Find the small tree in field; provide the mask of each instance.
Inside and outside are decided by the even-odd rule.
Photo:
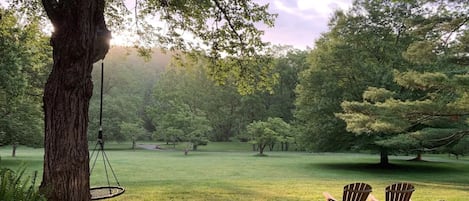
[[[283,139],[289,131],[291,126],[280,118],[268,118],[268,121],[255,121],[247,126],[247,132],[251,139],[251,143],[258,145],[259,155],[264,155],[264,150],[266,146],[271,145]]]
[[[144,135],[146,131],[144,130],[142,126],[137,123],[131,123],[123,122],[119,125],[120,129],[121,134],[122,133],[132,141],[132,149],[135,149],[137,139]]]
[[[260,155],[263,155],[264,150],[267,145],[274,143],[277,139],[277,133],[270,129],[267,122],[257,121],[255,121],[247,126],[247,132],[251,137],[252,138],[251,143],[257,145],[259,152]]]
[[[158,132],[158,137],[164,139],[167,145],[168,144],[171,142],[173,146],[173,148],[176,148],[177,141],[178,143],[182,135],[184,135],[184,131],[182,129],[171,127],[167,127],[163,129],[161,127]]]
[[[276,117],[274,118],[268,118],[268,120],[267,121],[271,129],[277,133],[277,140],[273,142],[270,146],[272,151],[274,146],[277,143],[288,143],[292,141],[293,139],[294,130],[293,132],[290,125],[291,124],[286,123],[283,119]]]

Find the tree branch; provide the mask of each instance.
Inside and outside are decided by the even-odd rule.
[[[444,41],[445,46],[449,45],[448,44],[448,42],[454,33],[467,23],[469,21],[469,17],[466,17],[462,22],[452,29]]]
[[[229,26],[232,31],[236,36],[238,39],[241,45],[241,49],[243,52],[244,48],[244,42],[241,36],[237,31],[235,27],[232,22],[232,18],[228,15],[228,13],[226,9],[222,7],[219,1],[220,0],[213,0],[218,9],[221,11]]]
[[[431,148],[436,148],[446,146],[451,144],[460,140],[467,135],[469,135],[469,130],[462,130],[464,131],[459,131],[449,136],[444,137],[439,139],[429,140],[431,142],[440,143],[444,143],[442,144],[438,144],[434,146],[431,146]],[[427,148],[429,147],[424,147]]]

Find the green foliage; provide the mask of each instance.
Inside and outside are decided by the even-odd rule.
[[[146,132],[142,127],[142,126],[137,123],[133,123],[123,122],[119,125],[120,132],[126,135],[126,136],[130,136],[130,140],[135,141],[142,137],[146,134]]]
[[[340,104],[345,100],[360,100],[364,90],[370,87],[378,87],[385,86],[394,87],[392,75],[392,69],[409,67],[407,62],[403,60],[401,54],[411,42],[412,36],[407,35],[405,23],[409,16],[410,10],[416,8],[414,4],[405,5],[388,1],[373,1],[361,0],[355,1],[351,10],[346,12],[342,11],[337,11],[329,22],[330,31],[324,34],[316,41],[315,48],[309,56],[310,67],[302,72],[299,81],[296,103],[297,109],[295,115],[302,128],[301,140],[308,149],[327,151],[335,151],[339,149],[350,149],[354,142],[352,135],[346,133],[345,124],[333,114],[342,111]],[[366,94],[370,99],[372,94]]]
[[[256,144],[259,150],[259,154],[262,155],[266,146],[274,144],[277,142],[282,141],[282,142],[289,141],[292,136],[291,135],[290,125],[282,120],[281,118],[272,118],[268,117],[267,121],[255,121],[247,126],[247,133],[250,137],[252,144]]]
[[[40,194],[36,188],[35,184],[36,176],[37,171],[32,179],[32,180],[28,177],[25,178],[24,175],[26,168],[21,168],[16,172],[11,170],[7,168],[0,168],[0,200],[7,201],[46,201],[46,199]]]
[[[298,77],[300,72],[307,68],[308,64],[307,58],[308,56],[308,51],[302,51],[288,48],[288,47],[277,47],[279,50],[273,49],[277,52],[285,52],[285,55],[278,55],[275,59],[275,67],[274,71],[279,75],[278,83],[274,87],[272,93],[264,93],[263,97],[266,107],[266,116],[271,117],[279,117],[289,123],[294,120],[293,111],[296,109],[294,104],[296,98],[295,89],[298,83]]]
[[[435,49],[435,45],[433,42],[429,41],[419,41],[412,43],[408,48],[403,54],[404,58],[410,61],[411,62],[418,64],[430,64],[434,62],[435,62],[436,57],[437,58],[435,53],[433,50]]]
[[[47,38],[41,32],[37,21],[33,21],[25,23],[18,20],[16,11],[0,9],[1,18],[0,23],[0,55],[2,55],[0,62],[0,133],[4,133],[0,137],[1,145],[10,144],[20,144],[37,147],[42,146],[42,134],[43,129],[42,110],[42,88],[46,80],[46,76],[51,61],[49,57],[51,52],[47,44]]]
[[[372,102],[381,102],[394,96],[395,93],[391,91],[385,90],[387,89],[372,87],[368,87],[368,88],[363,94],[363,100],[366,100]]]
[[[269,27],[273,27],[276,14],[268,13],[268,5],[262,5],[250,0],[234,1],[206,0],[165,1],[143,0],[137,1],[135,19],[124,17],[132,13],[121,0],[108,1],[109,5],[105,10],[109,24],[112,31],[132,34],[128,37],[133,40],[135,45],[145,50],[156,47],[161,47],[173,50],[179,50],[183,52],[189,52],[193,50],[205,52],[210,61],[207,72],[215,80],[221,83],[229,83],[233,78],[239,91],[243,93],[251,93],[257,90],[270,90],[277,77],[269,75],[271,67],[267,58],[261,56],[268,44],[260,40],[264,32],[255,27],[259,24],[263,24]],[[154,24],[154,19],[164,22],[164,26]],[[147,51],[141,51],[145,55]]]
[[[443,89],[448,87],[451,83],[442,82],[448,80],[448,77],[444,73],[440,72],[430,72],[423,74],[419,72],[414,71],[410,71],[402,72],[395,71],[395,81],[400,85],[414,90],[418,90]]]
[[[301,126],[302,133],[301,137],[309,148],[319,150],[336,150],[338,146],[347,149],[354,145],[361,145],[365,142],[380,140],[382,135],[401,133],[413,123],[408,121],[401,121],[396,116],[408,110],[409,114],[414,109],[430,111],[431,107],[439,113],[446,109],[446,114],[455,113],[456,106],[444,107],[445,103],[457,104],[460,110],[464,111],[462,104],[467,103],[466,94],[461,92],[465,86],[463,77],[460,85],[453,83],[468,70],[464,67],[467,56],[463,44],[467,35],[467,1],[381,1],[357,0],[349,12],[337,11],[330,21],[330,31],[324,34],[316,43],[316,47],[310,55],[311,67],[302,73],[297,91],[298,95],[296,116]],[[380,138],[364,140],[365,135],[356,136],[354,142],[347,130],[354,133],[367,134],[373,133]],[[416,119],[420,114],[413,113],[413,115],[401,116],[400,119]],[[348,119],[346,127],[337,117]],[[451,74],[459,74],[450,79],[446,77]],[[342,112],[346,113],[336,116],[332,114]],[[431,7],[438,7],[438,9],[427,9]],[[398,72],[405,72],[406,77]],[[379,112],[381,117],[375,117]],[[437,119],[432,119],[433,124]]]
[[[445,150],[449,153],[453,154],[457,156],[463,156],[469,154],[469,137],[467,136],[457,142],[454,146],[450,147],[449,150]]]
[[[381,147],[387,147],[401,153],[408,153],[423,152],[422,147],[418,147],[419,143],[421,143],[421,139],[419,138],[420,134],[414,133],[416,134],[399,134],[390,138],[389,137],[382,139],[378,138],[373,142],[377,145]]]
[[[468,130],[469,126],[466,122],[458,120],[460,116],[465,117],[469,112],[467,105],[463,106],[458,102],[467,102],[467,87],[456,81],[461,77],[457,75],[448,76],[442,73],[420,73],[413,71],[401,73],[396,73],[396,82],[403,87],[413,90],[419,90],[424,92],[421,97],[415,97],[400,100],[390,97],[379,102],[357,101],[343,101],[342,106],[344,112],[336,115],[347,123],[347,130],[356,134],[361,134],[365,133],[374,137],[376,145],[390,149],[408,152],[415,150],[423,151],[438,148],[443,148],[450,150],[469,134]],[[364,94],[368,94],[372,93],[381,96],[379,93],[390,94],[388,90],[382,89],[370,88],[369,91],[365,91]],[[464,150],[464,143],[460,143],[459,149]]]
[[[105,62],[103,117],[103,129],[106,140],[126,141],[134,137],[122,131],[122,124],[142,125],[152,136],[141,135],[137,138],[146,139],[167,139],[172,142],[187,139],[196,142],[195,137],[202,140],[194,144],[205,144],[207,140],[218,141],[227,141],[241,133],[245,130],[246,125],[255,120],[265,119],[269,116],[284,116],[291,121],[294,95],[293,90],[296,84],[297,66],[303,64],[305,53],[291,53],[286,57],[276,58],[276,68],[274,72],[282,76],[282,82],[275,86],[272,93],[258,93],[242,96],[233,82],[219,85],[212,78],[207,75],[207,69],[210,64],[206,57],[194,54],[190,54],[180,60],[175,60],[167,68],[166,73],[161,73],[168,59],[160,53],[155,52],[147,64],[142,59],[136,58],[134,52],[117,47],[111,49]],[[100,66],[96,65],[93,74],[93,80],[95,84],[94,95],[90,104],[90,116],[89,139],[95,139],[98,131],[100,75]],[[187,128],[185,133],[191,133],[199,137],[181,136],[177,137],[162,131],[171,127],[175,129],[181,127],[168,124],[162,119],[186,119],[182,121],[192,125],[204,125],[200,127]],[[207,131],[207,124],[212,128]],[[300,57],[295,61],[294,56]],[[193,120],[187,117],[192,116]],[[299,55],[303,54],[303,59]],[[175,124],[184,124],[180,122]]]
[[[168,142],[184,141],[192,143],[195,149],[197,145],[206,144],[212,128],[206,114],[202,109],[204,97],[203,90],[199,84],[202,82],[208,84],[203,75],[196,72],[201,69],[194,68],[195,72],[187,71],[179,71],[174,67],[163,74],[161,78],[156,82],[153,91],[153,102],[147,107],[146,111],[152,119],[156,129],[155,133],[157,139],[162,139]]]
[[[197,53],[190,54],[180,60],[173,62],[164,74],[160,77],[153,90],[153,99],[147,108],[146,112],[152,120],[154,126],[157,127],[168,124],[169,119],[183,119],[191,115],[199,122],[207,122],[205,123],[196,123],[196,125],[210,125],[211,128],[209,133],[206,137],[213,141],[227,141],[235,137],[240,137],[248,124],[255,120],[264,120],[270,117],[284,117],[290,121],[292,120],[292,115],[294,95],[293,90],[296,84],[296,75],[304,61],[305,53],[292,51],[285,56],[274,58],[275,64],[275,70],[271,73],[280,75],[281,82],[274,86],[272,93],[262,92],[258,92],[244,96],[239,94],[234,79],[231,82],[221,85],[207,75],[208,66],[211,65],[205,56],[195,54]],[[207,119],[199,121],[197,117],[202,117]],[[246,137],[241,140],[247,140]],[[164,135],[157,131],[158,134]]]
[[[464,35],[467,34],[467,13],[469,15],[468,2],[459,0],[455,1],[450,1],[416,0],[415,2],[423,8],[433,7],[439,9],[420,9],[417,16],[409,20],[411,27],[412,25],[411,33],[418,36],[409,47],[404,54],[406,59],[412,62],[429,65],[437,63],[444,64],[446,68],[450,68],[452,64],[460,64],[467,63],[467,55],[463,54],[468,51],[463,48],[465,39]]]
[[[103,132],[105,140],[116,141],[124,141],[134,139],[149,139],[149,135],[142,131],[149,120],[144,111],[149,99],[156,76],[160,73],[169,62],[169,55],[164,55],[159,52],[155,52],[152,56],[153,60],[146,62],[136,54],[135,49],[127,49],[120,47],[111,48],[104,63],[103,108]],[[99,127],[99,117],[101,78],[101,67],[98,63],[94,68],[93,74],[92,74],[95,85],[92,98],[90,101],[90,107],[89,111],[90,121],[88,129],[88,138],[92,140],[97,138]],[[151,127],[147,128],[148,132],[152,132]],[[133,130],[134,132],[125,129]]]

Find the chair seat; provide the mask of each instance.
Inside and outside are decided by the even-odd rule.
[[[415,191],[415,189],[413,185],[409,183],[395,183],[385,188],[385,196],[386,201],[409,201],[413,192]]]
[[[367,197],[371,193],[372,189],[370,185],[365,183],[354,183],[344,186],[343,192],[342,201],[366,201]],[[337,201],[336,199],[332,197],[329,193],[325,192],[322,194],[326,197],[326,201]]]

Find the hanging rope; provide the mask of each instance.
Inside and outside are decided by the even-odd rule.
[[[94,169],[98,156],[101,151],[102,159],[104,164],[104,168],[108,185],[99,187],[91,188],[90,192],[92,196],[91,199],[96,200],[105,199],[115,197],[124,193],[125,189],[122,187],[120,187],[120,184],[114,171],[104,150],[104,144],[102,124],[103,104],[103,97],[104,75],[104,63],[102,59],[101,66],[101,75],[100,98],[100,102],[99,123],[99,127],[97,143],[96,144],[91,155],[90,159],[94,159],[93,164],[90,170],[90,176]],[[109,178],[108,170],[108,166],[117,184],[117,186],[111,186]],[[96,157],[94,154],[97,149]]]

